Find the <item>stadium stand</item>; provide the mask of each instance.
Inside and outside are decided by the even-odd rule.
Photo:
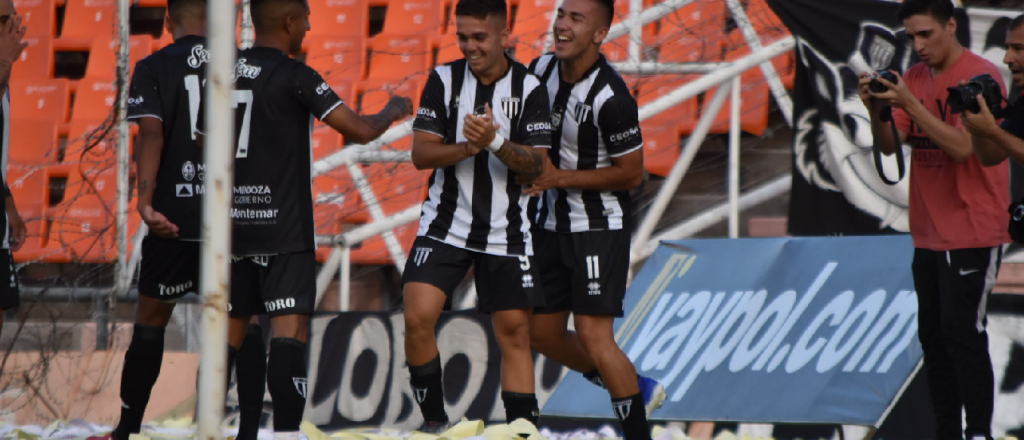
[[[310,0],[310,9],[315,12],[310,15],[310,37],[317,36],[353,36],[365,38],[369,36],[369,6],[367,0]]]
[[[56,35],[57,23],[57,9],[55,0],[14,0],[14,4],[17,11],[23,18],[23,22],[26,27],[26,36],[32,38],[38,37],[51,38]]]

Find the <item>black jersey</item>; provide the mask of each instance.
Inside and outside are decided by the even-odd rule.
[[[131,83],[128,104],[128,119],[151,117],[159,119],[163,122],[164,143],[153,195],[153,208],[164,215],[179,228],[179,240],[200,240],[200,230],[203,181],[204,177],[203,154],[196,142],[195,130],[203,92],[205,64],[209,61],[209,55],[205,46],[205,37],[187,36],[137,62]]]
[[[0,199],[3,199],[4,204],[2,209],[4,214],[0,219],[3,223],[0,226],[3,236],[2,242],[0,242],[0,249],[10,249],[10,235],[9,222],[6,211],[6,198],[12,196],[7,181],[7,176],[9,149],[10,111],[10,93],[8,88],[0,99],[0,110],[2,110],[2,115],[0,118],[2,136],[0,148],[0,172],[2,172],[2,186],[0,186]]]
[[[313,117],[321,119],[344,103],[315,70],[276,49],[258,47],[240,51],[236,67],[236,88],[235,92],[237,141],[235,147],[235,184],[231,214],[234,232],[233,251],[235,255],[270,255],[315,250],[315,235],[311,178]]]

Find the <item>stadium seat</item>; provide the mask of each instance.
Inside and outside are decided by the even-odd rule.
[[[772,63],[784,86],[787,90],[791,90],[794,86],[795,80],[795,58],[793,52],[788,52],[773,58]],[[751,54],[750,47],[740,32],[738,30],[730,33],[725,57],[726,61],[735,61]],[[761,72],[760,67],[752,71]],[[764,80],[763,74],[760,80]]]
[[[658,34],[659,59],[663,62],[719,62],[723,59],[721,53],[725,38],[725,22],[729,15],[723,2],[695,2],[681,8],[663,17],[660,23]]]
[[[70,81],[59,77],[58,79],[12,80],[10,88],[11,112],[19,118],[51,119],[59,124],[67,121],[69,112],[70,90]]]
[[[762,135],[767,128],[769,116],[770,102],[770,90],[759,69],[752,69],[741,75],[741,130],[747,133],[758,136]],[[729,132],[729,127],[731,107],[731,99],[727,98],[710,129],[710,133],[722,134]],[[715,87],[708,90],[705,97],[703,113],[707,113],[707,108],[719,87]]]
[[[354,264],[365,265],[383,265],[394,264],[388,251],[383,235],[377,235],[362,243],[353,249],[351,255],[351,260]],[[395,235],[399,242],[401,248],[407,256],[415,239],[418,228],[418,222],[414,221],[399,227],[394,230]]]
[[[677,34],[662,39],[658,47],[658,58],[660,62],[669,63],[715,62],[722,62],[723,43],[721,39],[703,37],[690,33]]]
[[[512,25],[512,42],[515,52],[515,58],[526,65],[542,54],[542,46],[551,32],[552,24],[555,17],[555,8],[558,2],[557,0],[521,0],[518,6],[515,19]]]
[[[609,61],[616,62],[628,61],[628,49],[630,38],[628,34],[611,41],[605,41],[602,45],[601,49]],[[643,27],[641,33],[641,58],[643,58],[645,50],[654,46],[657,42],[657,23],[652,23]],[[615,10],[615,15],[613,18],[613,26],[629,18],[631,9],[631,0],[615,0],[614,4]],[[644,7],[650,6],[653,2],[649,0],[643,0]]]
[[[370,178],[372,187],[379,203],[386,216],[394,215],[412,206],[422,204],[427,195],[428,188],[427,184],[430,172],[422,170],[417,170],[411,162],[377,162],[366,167],[365,174]]]
[[[385,79],[381,80],[373,79],[359,83],[357,87],[358,103],[358,113],[365,115],[375,114],[381,111],[393,95],[405,96],[412,100],[414,107],[418,106],[425,81],[425,75],[418,76],[397,82]]]
[[[356,36],[317,36],[308,38],[309,48],[307,52],[306,63],[321,74],[328,82],[336,80],[350,80],[357,81],[363,79],[366,68],[366,49],[364,37]]]
[[[312,144],[313,160],[319,160],[341,150],[342,136],[333,129],[325,125],[320,125],[314,128],[312,139]]]
[[[316,206],[314,214],[317,219],[318,228],[323,221],[331,220],[339,223],[356,224],[361,224],[369,221],[369,214],[365,207],[347,168],[342,166],[317,176],[313,180],[313,193]]]
[[[45,211],[48,205],[48,180],[45,168],[26,170],[14,168],[8,168],[6,178],[20,215],[26,226],[26,240],[21,250],[14,253],[15,262],[19,263],[31,261],[38,259],[44,243],[45,227]]]
[[[407,35],[379,34],[374,38],[371,48],[370,64],[367,78],[374,80],[384,79],[391,80],[403,80],[418,75],[425,75],[430,68],[431,54],[429,43],[426,35]]]
[[[308,36],[348,36],[369,37],[369,6],[367,0],[311,0],[309,3],[311,14],[310,13],[311,28]]]
[[[446,34],[444,35],[432,38],[431,46],[436,53],[432,66],[442,65],[463,58],[464,56],[459,46],[456,34]]]
[[[350,109],[356,108],[357,101],[356,98],[354,82],[350,80],[342,80],[330,78],[326,78],[328,84]]]
[[[98,37],[92,42],[86,73],[86,77],[107,77],[112,78],[116,76],[117,72],[118,46],[117,41],[112,38],[108,39]],[[153,52],[153,38],[147,34],[129,37],[129,70],[133,71],[136,63]]]
[[[677,127],[678,133],[689,134],[695,128],[700,118],[697,97],[693,97],[675,106],[655,115],[646,121],[655,125],[662,124],[667,124]],[[642,107],[692,81],[700,77],[696,75],[658,75],[643,78],[640,84],[637,104]]]
[[[62,250],[47,257],[43,261],[56,263],[62,262],[101,263],[113,262],[116,257],[114,214],[114,204],[116,196],[116,173],[112,170],[107,170],[97,173],[73,173],[69,176],[63,201],[56,207],[49,210],[48,215],[51,221],[46,247],[50,249]]]
[[[12,80],[29,79],[35,80],[49,78],[53,77],[54,69],[54,50],[52,37],[27,37],[23,40],[29,44],[22,52],[19,61],[14,64],[11,76]]]
[[[788,29],[771,8],[767,4],[765,0],[751,0],[747,7],[747,15],[762,41],[762,44],[767,45],[791,34]]]
[[[643,140],[644,167],[649,173],[663,177],[667,176],[678,159],[681,151],[679,129],[669,121],[643,121],[641,125]]]
[[[116,0],[66,0],[65,7],[65,18],[58,45],[61,49],[85,51],[89,50],[95,38],[106,39],[114,35],[117,27],[116,16]]]
[[[71,116],[71,120],[88,121],[102,121],[112,116],[117,98],[117,91],[115,87],[113,78],[91,78],[87,77],[79,81],[74,100]]]
[[[56,4],[55,0],[13,0],[17,13],[23,17],[23,23],[26,28],[26,37],[56,38]]]
[[[154,39],[153,44],[153,53],[173,43],[174,42],[173,38],[171,34],[164,29],[162,33],[158,39]]]
[[[406,35],[440,34],[442,29],[444,9],[443,2],[435,0],[389,0],[382,33],[387,34]]]
[[[50,119],[31,119],[11,118],[10,134],[9,168],[21,168],[30,169],[43,165],[57,162],[58,158],[57,149],[58,133],[56,120]]]
[[[116,159],[116,145],[117,133],[113,129],[104,136],[103,121],[96,121],[74,120],[71,124],[67,143],[65,147],[64,162],[68,164],[80,164],[88,169],[92,167],[100,167],[104,164],[113,164]],[[128,141],[131,145],[131,137]]]

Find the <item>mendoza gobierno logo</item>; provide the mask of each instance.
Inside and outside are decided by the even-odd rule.
[[[692,283],[672,284],[691,268],[697,255],[677,254],[662,268],[648,292],[635,308],[647,310],[637,319],[627,319],[618,330],[617,338],[642,374],[657,377],[666,388],[670,401],[680,401],[699,377],[706,374],[744,374],[760,371],[772,377],[800,374],[853,373],[884,374],[917,338],[917,304],[914,290],[870,289],[858,292],[828,283],[841,267],[839,262],[823,262],[809,285],[781,289],[755,288],[739,291],[722,291]]]

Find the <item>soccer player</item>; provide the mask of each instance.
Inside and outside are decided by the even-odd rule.
[[[252,315],[266,313],[270,316],[272,332],[266,381],[274,404],[275,439],[300,438],[299,428],[306,399],[307,348],[309,317],[315,306],[315,253],[311,167],[311,130],[314,117],[343,134],[348,141],[366,143],[378,137],[394,122],[411,114],[411,100],[394,96],[379,115],[359,116],[347,107],[316,71],[289,56],[300,52],[303,39],[309,28],[309,7],[305,0],[252,0],[251,11],[256,35],[254,47],[240,52],[236,66],[237,144],[230,147],[235,151],[235,181],[232,214],[233,224],[232,307],[228,336],[231,347],[238,347]]]
[[[629,261],[631,202],[629,191],[641,185],[643,170],[642,139],[638,119],[638,107],[625,83],[599,51],[614,18],[613,0],[565,0],[558,10],[553,29],[556,40],[554,54],[543,55],[531,64],[531,70],[540,76],[550,95],[553,136],[542,175],[533,181],[528,193],[541,196],[534,237],[546,305],[536,310],[530,328],[534,348],[609,390],[614,411],[628,440],[651,439],[646,412],[659,407],[665,392],[658,382],[639,376],[629,359],[616,343],[612,332],[614,317],[622,317]],[[576,334],[567,330],[569,312],[573,312]]]
[[[201,102],[205,65],[210,57],[205,47],[206,17],[206,0],[169,0],[165,26],[174,38],[174,43],[138,62],[131,82],[128,117],[139,124],[139,140],[137,152],[139,197],[138,210],[149,231],[142,244],[139,287],[140,294],[132,340],[125,355],[120,390],[122,403],[120,420],[112,434],[113,440],[127,440],[130,434],[139,432],[147,404],[161,368],[165,330],[177,300],[190,293],[198,293],[200,258],[200,225],[204,172],[202,151],[196,143],[194,128]],[[247,337],[243,357],[250,360],[237,372],[240,413],[239,440],[255,440],[258,432],[265,390],[265,355],[262,333],[255,327]]]
[[[945,104],[949,95],[947,88],[981,74],[989,74],[1003,85],[999,71],[992,63],[963,47],[957,39],[957,21],[953,16],[954,8],[949,0],[905,0],[897,13],[905,28],[907,37],[920,60],[894,83],[878,77],[887,90],[881,93],[870,92],[871,77],[865,73],[860,79],[859,94],[870,114],[873,134],[882,151],[890,155],[905,142],[913,148],[910,175],[910,231],[915,247],[912,269],[918,302],[918,329],[937,427],[937,439],[990,439],[995,385],[986,329],[986,303],[998,273],[1002,245],[1008,242],[1009,175],[1005,153],[988,145],[974,144],[959,115],[951,113]],[[898,137],[881,117],[884,106],[891,106]],[[966,430],[961,422],[966,412]]]
[[[450,423],[444,408],[441,364],[435,334],[437,320],[446,302],[472,265],[475,269],[479,310],[491,314],[495,336],[502,354],[501,395],[509,422],[522,418],[536,424],[539,414],[535,391],[528,323],[533,308],[543,304],[533,254],[526,209],[528,198],[514,179],[518,175],[534,178],[541,173],[543,153],[535,148],[550,145],[550,122],[546,90],[525,66],[509,58],[504,51],[509,39],[505,0],[460,0],[455,8],[458,43],[465,58],[433,69],[424,90],[414,127],[412,159],[417,169],[433,169],[428,197],[423,206],[419,230],[403,275],[404,294],[405,348],[411,376],[411,384],[425,422],[420,431],[442,433]]]
[[[0,192],[5,198],[5,223],[2,228],[4,234],[0,256],[0,279],[9,280],[0,285],[0,330],[2,330],[4,312],[8,309],[17,307],[20,303],[18,280],[14,266],[12,252],[19,250],[25,240],[26,232],[25,225],[16,208],[14,200],[6,181],[9,149],[8,129],[4,131],[0,153],[3,177]],[[18,60],[22,51],[28,45],[23,40],[26,29],[21,23],[21,17],[17,15],[12,0],[0,0],[0,94],[2,94],[2,124],[5,129],[10,124],[8,84],[13,64]]]

